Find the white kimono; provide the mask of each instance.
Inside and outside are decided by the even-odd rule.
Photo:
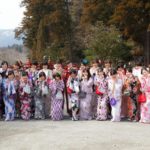
[[[38,77],[40,73],[43,72],[46,74],[46,78],[49,79],[47,78],[53,79],[53,74],[52,70],[48,69],[44,69],[40,70],[38,75]]]
[[[111,98],[115,98],[117,101],[116,105],[110,107],[112,107],[111,113],[112,115],[112,121],[120,121],[121,108],[122,98],[122,93],[123,81],[121,79],[117,79],[115,82],[110,78],[108,81],[108,88],[109,94],[108,92],[110,100]]]

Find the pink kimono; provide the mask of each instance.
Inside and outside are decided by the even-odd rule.
[[[146,102],[145,103],[141,103],[141,117],[140,122],[145,123],[150,123],[150,76],[146,77],[142,77],[141,80],[141,87],[143,92],[145,93],[146,97]]]

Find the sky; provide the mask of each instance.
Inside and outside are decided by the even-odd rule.
[[[0,0],[0,29],[14,29],[19,26],[23,17],[23,14],[24,8],[22,8],[21,9],[20,4],[22,0]]]

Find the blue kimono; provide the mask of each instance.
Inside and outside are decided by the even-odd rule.
[[[11,81],[8,79],[4,79],[2,84],[3,94],[3,98],[5,106],[5,121],[9,121],[14,120],[15,114],[15,96],[16,98],[15,94],[16,96],[15,84],[13,80]]]

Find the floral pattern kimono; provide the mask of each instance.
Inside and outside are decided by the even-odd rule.
[[[108,106],[107,108],[108,100],[108,82],[106,78],[103,78],[97,77],[96,81],[95,81],[96,83],[95,84],[99,90],[104,94],[100,95],[97,95],[98,102],[97,111],[97,116],[96,120],[105,120],[107,119],[108,111]]]
[[[31,105],[31,115],[34,116],[35,110],[35,105],[34,101],[35,103],[34,99],[35,95],[34,91],[36,82],[38,78],[38,70],[34,69],[34,71],[32,68],[27,71],[29,76],[29,79],[32,84],[33,87],[32,90],[31,100],[32,98]]]
[[[63,118],[63,106],[64,102],[63,95],[64,88],[64,84],[63,80],[58,80],[60,81],[53,80],[50,84],[49,86],[51,91],[51,95],[52,93],[51,97],[52,101],[51,106],[51,119],[54,121],[62,120]]]
[[[140,82],[137,77],[132,76],[132,77],[129,78],[129,77],[125,79],[124,85],[123,88],[123,94],[126,99],[127,99],[128,111],[128,115],[129,119],[133,120],[137,120],[139,119],[138,114],[139,113],[138,110],[138,103],[137,99],[140,89]]]
[[[72,91],[72,93],[68,94],[69,99],[70,103],[68,104],[71,104],[72,114],[73,118],[71,119],[75,120],[73,119],[77,120],[77,112],[79,108],[79,88],[80,84],[78,78],[72,79],[74,78],[69,77],[68,81],[67,82],[67,88],[71,89]]]
[[[31,97],[32,85],[30,81],[28,79],[27,83],[26,83],[22,81],[20,81],[19,92],[20,96],[21,108],[21,115],[22,119],[27,120],[29,120],[31,116],[31,99],[32,101]]]
[[[16,93],[14,80],[4,79],[2,85],[3,83],[2,87],[3,85],[3,98],[5,106],[5,121],[9,121],[14,120],[15,116],[15,103]]]
[[[47,110],[44,108],[50,107],[50,105],[46,106],[47,105],[46,100],[47,102],[47,98],[50,102],[50,99],[48,99],[49,92],[49,88],[47,82],[45,81],[38,81],[36,82],[35,91],[35,99],[34,97],[35,101],[35,119],[45,119],[46,115],[44,114],[47,113],[49,117],[50,113],[48,108]]]
[[[80,88],[81,92],[85,92],[86,93],[85,97],[81,98],[80,99],[80,119],[83,120],[91,120],[92,118],[92,106],[93,90],[93,80],[91,77],[89,80],[85,79],[82,80],[80,84]]]
[[[115,82],[114,80],[110,78],[108,81],[108,89],[109,99],[111,100],[113,97],[116,101],[116,104],[115,105],[111,105],[112,111],[111,109],[112,119],[111,121],[120,121],[121,119],[121,111],[122,95],[122,91],[123,83],[122,79],[117,78]]]
[[[150,76],[146,77],[142,76],[144,77],[141,77],[141,87],[143,92],[145,93],[146,97],[146,102],[145,103],[141,103],[141,117],[140,122],[145,123],[150,123]]]

